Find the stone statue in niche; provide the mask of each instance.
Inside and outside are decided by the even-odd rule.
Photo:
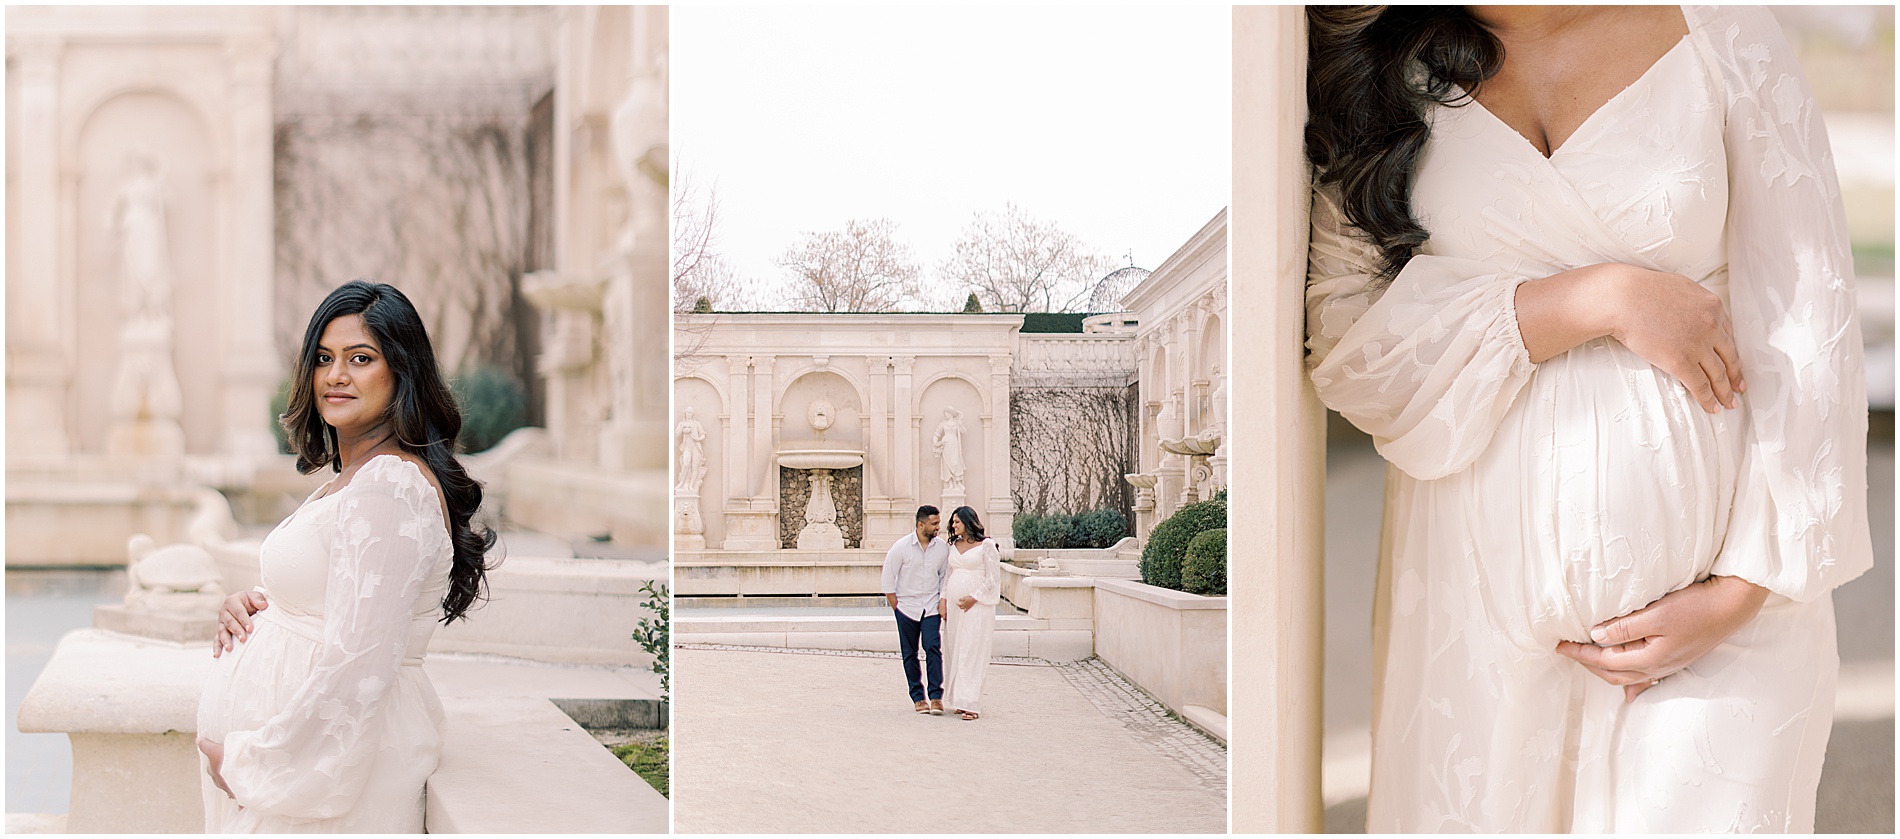
[[[183,451],[183,434],[177,422],[182,408],[182,397],[172,361],[173,321],[171,311],[173,269],[169,247],[162,165],[148,149],[136,148],[127,155],[129,175],[114,199],[106,226],[117,249],[122,316],[119,328],[119,358],[108,408],[115,425],[108,433],[107,451],[117,455],[178,455]]]
[[[122,302],[127,320],[156,317],[169,317],[172,280],[162,185],[163,169],[151,152],[141,148],[131,152],[128,157],[132,174],[121,187],[112,207],[109,226],[118,244],[121,264]]]
[[[799,534],[797,544],[798,550],[842,550],[845,546],[844,534],[837,524],[838,512],[832,493],[833,475],[829,469],[813,469],[810,476],[811,493],[805,509],[805,525]]]
[[[705,431],[703,426],[695,417],[695,408],[687,407],[680,422],[676,426],[674,437],[677,448],[677,479],[674,492],[681,495],[697,495],[708,471],[704,449]]]
[[[933,449],[940,458],[940,477],[945,495],[960,495],[965,491],[964,482],[966,467],[963,452],[963,438],[965,430],[961,420],[961,412],[953,407],[945,407],[944,418],[937,427],[933,436]]]

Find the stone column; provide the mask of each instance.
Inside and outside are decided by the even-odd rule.
[[[1230,575],[1232,659],[1250,663],[1232,672],[1229,740],[1270,746],[1234,750],[1232,785],[1250,793],[1235,797],[1231,823],[1236,832],[1319,832],[1323,825],[1320,780],[1322,691],[1324,416],[1302,364],[1308,182],[1301,146],[1305,109],[1306,35],[1302,8],[1237,6],[1233,11],[1233,147],[1260,151],[1235,158],[1231,229],[1250,233],[1232,241],[1232,275],[1262,280],[1234,287],[1229,321],[1248,325],[1233,331],[1233,356],[1248,361],[1230,372],[1232,415],[1246,418],[1248,449],[1231,474],[1232,499]]]
[[[893,357],[895,387],[893,412],[897,427],[896,450],[893,454],[895,469],[891,494],[894,500],[903,499],[906,506],[915,506],[923,496],[918,485],[917,466],[920,425],[914,409],[911,390],[915,356]]]
[[[722,416],[726,417],[723,453],[724,491],[727,498],[726,511],[735,510],[739,502],[749,496],[748,469],[753,457],[748,445],[747,423],[748,413],[748,379],[749,357],[741,355],[729,355],[725,357],[728,374],[726,404],[722,406]]]
[[[58,222],[60,215],[58,132],[58,93],[63,42],[51,37],[21,37],[14,42],[11,59],[20,80],[13,118],[18,119],[16,158],[19,206],[12,209],[18,234],[7,246],[16,249],[18,274],[7,277],[10,301],[7,336],[7,449],[11,467],[34,461],[58,462],[71,452],[64,406],[71,373],[63,346],[69,324],[61,298]]]
[[[224,323],[226,328],[222,434],[226,453],[246,458],[268,458],[278,451],[271,427],[270,400],[281,372],[281,354],[273,341],[274,282],[274,127],[272,97],[273,64],[277,47],[269,34],[233,37],[225,49],[231,66],[232,136],[229,189],[231,257],[223,281],[229,314]]]
[[[1010,418],[1010,386],[1012,359],[1007,353],[989,356],[991,417],[985,419],[985,442],[989,465],[985,479],[989,497],[987,501],[987,526],[991,534],[997,536],[1006,544],[1013,544],[1011,537],[1014,508],[1010,452],[1011,425]]]
[[[773,446],[775,386],[773,373],[776,362],[775,356],[754,356],[752,360],[754,385],[751,442],[749,449],[747,494],[753,497],[753,510],[776,510],[778,497],[777,468],[773,460],[774,450]]]
[[[871,497],[890,498],[889,465],[879,446],[886,438],[886,429],[888,425],[887,388],[888,360],[874,356],[866,358],[867,388],[863,433],[866,461],[863,471],[867,509]]]

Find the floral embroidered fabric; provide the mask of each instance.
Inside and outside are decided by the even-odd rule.
[[[944,700],[948,708],[980,712],[983,679],[992,655],[996,605],[1000,602],[1001,577],[999,548],[993,540],[986,540],[967,551],[959,551],[955,545],[950,546],[943,594],[947,604],[943,636],[945,678],[944,683]],[[956,605],[963,596],[971,596],[976,602],[967,612]]]
[[[420,665],[441,613],[453,553],[437,493],[417,465],[391,454],[365,462],[345,488],[308,500],[264,540],[260,561],[261,581],[270,605],[255,616],[255,633],[216,662],[200,703],[199,732],[225,746],[221,773],[235,797],[203,783],[208,832],[422,832],[424,782],[437,765],[443,736],[443,712]]]
[[[1476,102],[1437,109],[1415,179],[1414,209],[1433,237],[1388,285],[1371,279],[1378,252],[1345,222],[1333,194],[1314,194],[1308,294],[1309,365],[1321,400],[1371,435],[1391,466],[1376,609],[1374,754],[1368,825],[1370,831],[1810,831],[1838,664],[1829,591],[1872,565],[1865,509],[1866,406],[1849,249],[1839,192],[1820,116],[1774,20],[1765,9],[1685,7],[1691,33],[1547,157]],[[1517,329],[1514,301],[1518,283],[1606,261],[1684,274],[1724,298],[1730,309],[1748,388],[1740,410],[1707,415],[1682,385],[1612,339],[1598,339],[1534,366]],[[1560,639],[1588,643],[1587,629],[1709,575],[1738,575],[1774,592],[1761,614],[1715,651],[1625,705],[1620,692],[1553,650]]]

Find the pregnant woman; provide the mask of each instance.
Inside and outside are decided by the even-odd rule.
[[[486,553],[497,536],[469,525],[483,494],[452,454],[462,421],[416,310],[395,286],[350,281],[329,295],[312,316],[297,360],[284,424],[303,473],[328,466],[335,474],[264,540],[260,556],[261,587],[227,599],[213,655],[219,656],[200,703],[199,744],[204,757],[207,832],[422,832],[424,783],[437,764],[444,732],[441,705],[420,665],[436,625],[462,617],[483,592]]]
[[[1316,167],[1308,296],[1309,363],[1321,400],[1368,433],[1390,465],[1375,624],[1374,749],[1369,831],[1811,831],[1838,665],[1830,591],[1872,564],[1865,510],[1865,397],[1852,271],[1841,202],[1819,112],[1771,15],[1757,8],[1481,7],[1311,7],[1308,155]]]
[[[944,701],[964,721],[979,719],[984,677],[993,652],[995,614],[1001,587],[1000,551],[994,540],[988,539],[973,507],[963,506],[954,509],[950,522],[950,550],[942,592],[947,608],[943,636],[945,666]]]

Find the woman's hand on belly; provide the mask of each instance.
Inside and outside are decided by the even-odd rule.
[[[196,741],[199,749],[207,758],[207,772],[214,785],[229,797],[234,797],[221,775],[221,766],[223,751],[221,743],[210,740],[203,736],[199,736]]]
[[[1520,332],[1531,360],[1540,363],[1599,337],[1613,337],[1645,360],[1682,382],[1708,413],[1739,406],[1735,394],[1746,392],[1730,320],[1719,296],[1686,277],[1619,263],[1605,263],[1571,270],[1519,285],[1515,300]]]
[[[213,644],[213,658],[221,657],[222,652],[233,649],[234,641],[243,642],[255,628],[250,616],[269,607],[264,593],[253,591],[244,591],[232,595],[223,602],[218,618],[219,628]]]
[[[1601,623],[1590,631],[1595,645],[1560,642],[1556,651],[1573,659],[1610,684],[1624,687],[1626,701],[1632,701],[1653,683],[1692,664],[1719,645],[1760,611],[1769,591],[1739,577],[1713,577],[1667,594],[1639,611]]]

